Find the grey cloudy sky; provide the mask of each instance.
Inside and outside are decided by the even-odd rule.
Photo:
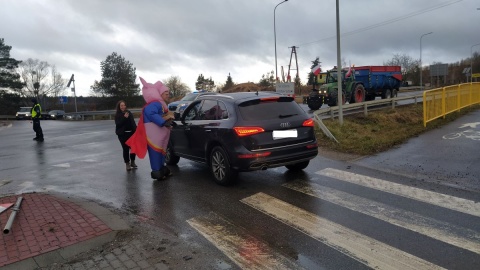
[[[88,95],[93,81],[101,79],[100,62],[113,52],[117,52],[136,67],[136,74],[152,82],[165,79],[173,75],[178,76],[193,90],[199,73],[212,78],[217,84],[225,82],[229,73],[235,83],[258,82],[263,74],[275,70],[274,29],[274,8],[282,0],[101,0],[0,0],[0,38],[4,38],[6,44],[12,46],[11,56],[17,60],[38,59],[55,65],[66,80],[75,73],[77,95]],[[480,0],[398,0],[394,1],[374,0],[340,0],[341,57],[346,63],[358,66],[371,65],[382,65],[396,54],[406,54],[416,59],[420,59],[420,37],[425,33],[434,32],[422,38],[422,62],[426,65],[436,62],[453,63],[469,57],[473,45],[480,43]],[[297,52],[300,78],[304,84],[312,62],[318,56],[324,69],[329,69],[336,65],[336,0],[290,0],[276,7],[276,33],[278,73],[282,66],[287,70],[290,59],[292,46],[297,46]],[[480,51],[480,46],[475,46],[472,51]]]

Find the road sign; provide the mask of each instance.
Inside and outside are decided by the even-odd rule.
[[[68,102],[68,97],[66,96],[62,96],[60,97],[59,98],[60,104],[67,104]]]
[[[294,84],[293,82],[290,82],[286,83],[277,83],[276,86],[276,92],[280,94],[291,96],[295,95],[294,94]]]
[[[4,204],[0,204],[0,213],[1,213],[9,208],[14,204],[12,203],[6,203]]]

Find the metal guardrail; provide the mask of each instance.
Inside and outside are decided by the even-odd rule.
[[[96,120],[96,116],[103,116],[107,115],[110,121],[114,118],[116,111],[114,110],[105,110],[103,111],[83,111],[79,112],[65,113],[63,120],[85,120],[89,119]],[[15,120],[17,116],[13,115],[0,115],[0,120]],[[141,112],[142,109],[128,109],[133,113],[137,113]]]
[[[399,97],[387,99],[382,99],[369,101],[360,103],[346,104],[342,105],[342,112],[359,112],[359,109],[363,109],[363,113],[366,118],[368,115],[368,109],[372,110],[376,110],[386,108],[381,105],[390,105],[393,109],[396,106],[402,106],[397,103],[401,101],[413,100],[414,104],[416,104],[423,99],[423,95],[414,95],[416,96]],[[338,142],[331,132],[327,128],[322,121],[322,119],[338,117],[339,109],[338,105],[333,107],[324,108],[313,112],[314,119],[317,123],[326,136]],[[410,102],[405,104],[411,104]]]
[[[15,120],[16,118],[16,116],[14,115],[0,115],[0,120]]]
[[[116,113],[116,110],[106,110],[102,111],[85,111],[69,113],[65,113],[64,120],[85,120],[91,118],[92,120],[96,120],[96,116],[108,116],[109,120],[113,119]],[[142,109],[128,109],[133,113],[138,113],[142,111]]]

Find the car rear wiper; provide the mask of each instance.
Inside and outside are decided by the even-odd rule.
[[[288,114],[286,115],[279,115],[279,118],[286,118],[297,115],[299,114]]]

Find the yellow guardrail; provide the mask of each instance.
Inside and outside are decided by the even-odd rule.
[[[478,83],[468,83],[456,85],[440,88],[424,91],[423,96],[424,127],[429,122],[453,112],[472,105],[480,103],[480,82]]]

